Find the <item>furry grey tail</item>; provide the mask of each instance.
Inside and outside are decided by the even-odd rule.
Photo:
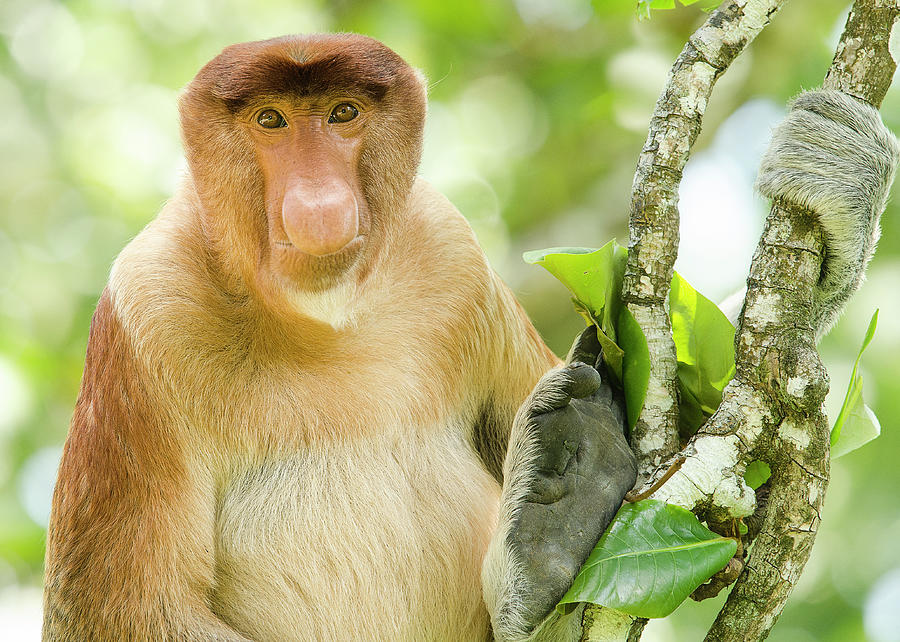
[[[805,92],[795,99],[785,120],[775,129],[771,143],[762,160],[756,187],[766,197],[788,201],[815,212],[824,231],[826,246],[822,272],[814,301],[813,319],[819,337],[834,325],[848,299],[860,286],[880,233],[879,220],[884,209],[900,156],[898,141],[884,125],[878,112],[874,107],[838,91],[816,90]]]

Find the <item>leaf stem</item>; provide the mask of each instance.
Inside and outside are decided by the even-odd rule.
[[[686,460],[686,456],[682,453],[678,453],[673,460],[665,474],[657,480],[648,488],[639,492],[632,490],[625,494],[625,502],[634,503],[649,498],[667,482],[681,467]]]

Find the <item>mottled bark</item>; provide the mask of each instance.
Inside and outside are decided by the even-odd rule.
[[[812,292],[820,271],[822,241],[812,213],[774,205],[752,264],[745,307],[736,343],[737,375],[729,387],[721,409],[704,429],[704,439],[729,439],[734,435],[737,457],[731,472],[733,486],[740,486],[751,497],[740,476],[747,462],[760,458],[772,467],[769,496],[760,532],[745,568],[706,639],[711,640],[763,640],[782,609],[807,560],[816,534],[829,473],[828,424],[822,408],[829,381],[815,348],[815,331],[808,313],[812,308]],[[722,522],[747,510],[728,511],[727,503],[713,500],[707,508],[707,515]]]
[[[647,338],[650,355],[650,375],[644,408],[631,436],[632,445],[638,457],[639,480],[646,480],[661,463],[679,450],[677,363],[668,312],[668,296],[679,240],[678,190],[683,170],[702,125],[702,119],[715,82],[739,54],[769,22],[784,0],[728,0],[692,35],[673,66],[652,116],[647,139],[640,155],[633,183],[629,254],[623,286],[623,298]],[[645,620],[601,614],[599,607],[590,606],[585,609],[583,640],[606,639],[600,636],[612,635],[614,639],[639,639]]]
[[[889,40],[900,10],[900,3],[896,0],[869,0],[856,2],[849,16],[833,62],[823,84],[824,88],[839,90],[878,107],[881,103],[891,83],[896,67],[896,63],[888,50]]]

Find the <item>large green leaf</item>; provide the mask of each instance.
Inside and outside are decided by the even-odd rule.
[[[857,448],[874,439],[880,435],[880,424],[874,413],[865,403],[863,399],[863,378],[858,372],[861,356],[872,340],[877,326],[878,310],[876,310],[871,319],[865,336],[855,361],[847,391],[840,411],[831,432],[831,454],[833,458],[839,457]]]
[[[621,288],[628,251],[613,240],[599,249],[583,248],[556,248],[527,252],[523,256],[526,262],[540,265],[549,271],[567,287],[574,296],[576,308],[586,321],[595,325],[606,363],[613,377],[624,389],[629,427],[633,428],[644,405],[649,377],[649,350],[643,333],[633,316],[621,302]],[[687,435],[692,434],[715,410],[721,401],[722,390],[734,375],[734,328],[715,304],[700,294],[675,272],[672,280],[669,299],[674,341],[676,346],[681,403],[679,407],[681,429]]]
[[[623,357],[623,347],[617,340],[617,324],[621,307],[621,289],[627,255],[627,250],[612,240],[600,249],[584,248],[554,248],[527,252],[522,255],[526,262],[544,267],[567,287],[573,295],[576,308],[586,321],[597,326],[598,339],[603,349],[604,360],[617,383],[624,386]]]
[[[645,335],[637,322],[628,308],[623,306],[620,311],[618,324],[619,338],[619,343],[624,352],[622,371],[623,371],[623,388],[625,397],[627,421],[629,429],[633,429],[641,413],[646,396],[650,373],[650,360],[649,349]]]
[[[621,305],[620,294],[628,250],[618,245],[614,239],[599,249],[583,248],[553,248],[523,253],[523,257],[526,262],[544,267],[567,287],[576,299],[590,312],[600,328],[612,341],[616,341],[615,321],[618,316]]]
[[[690,511],[656,500],[645,500],[632,504],[626,504],[620,509],[607,532],[603,535],[557,608],[564,612],[566,603],[590,602],[613,608],[638,617],[666,617],[694,590],[727,564],[738,548],[735,540],[719,536],[704,527]]]
[[[680,419],[683,431],[691,435],[720,404],[724,387],[731,379],[735,373],[734,352],[734,328],[727,318],[715,304],[698,292],[676,272],[672,277],[669,300],[673,335],[677,353],[679,382],[681,393]]]

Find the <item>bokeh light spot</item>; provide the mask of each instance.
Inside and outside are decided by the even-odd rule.
[[[62,5],[55,2],[37,5],[22,18],[15,30],[11,45],[11,53],[21,68],[30,75],[47,79],[57,79],[69,75],[78,68],[84,52],[84,45],[80,26],[70,12]]]

